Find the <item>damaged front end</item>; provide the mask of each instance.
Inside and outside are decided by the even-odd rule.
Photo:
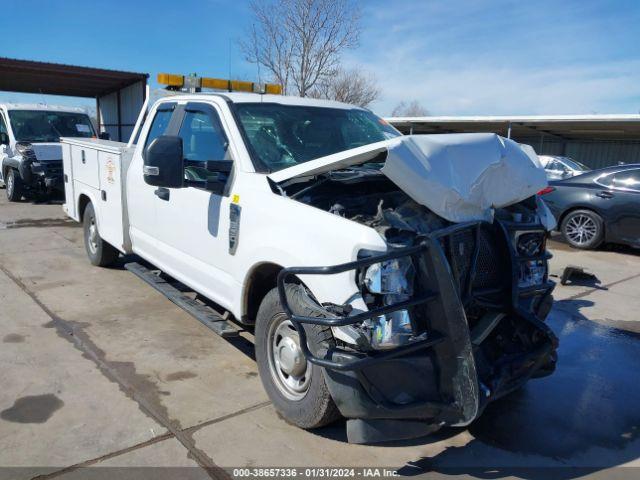
[[[301,346],[308,360],[325,368],[329,389],[342,414],[348,418],[347,431],[351,442],[371,442],[414,437],[429,433],[445,425],[466,425],[476,418],[488,403],[520,387],[530,378],[552,374],[556,361],[557,338],[543,321],[551,308],[553,284],[548,278],[544,205],[533,196],[493,211],[491,220],[449,221],[417,202],[382,175],[378,169],[369,165],[331,173],[306,185],[295,184],[287,193],[296,199],[376,229],[388,244],[387,252],[360,251],[356,261],[334,266],[285,268],[277,278],[281,302],[301,335]],[[285,284],[293,278],[306,275],[330,275],[352,271],[367,309],[356,309],[350,304],[324,304],[322,316],[304,316],[292,310],[285,294]],[[336,343],[330,348],[309,350],[304,329],[313,324],[333,327]]]

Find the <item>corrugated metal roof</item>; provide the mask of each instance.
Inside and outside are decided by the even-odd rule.
[[[394,117],[385,119],[391,124],[405,133],[430,133],[493,132],[505,136],[511,128],[511,136],[522,137],[530,137],[543,135],[561,140],[640,140],[640,114],[599,114],[597,115],[561,115],[539,116],[472,116]]]
[[[148,78],[148,74],[61,64],[23,60],[0,57],[0,90],[17,92],[51,94],[82,97],[96,97],[107,94]]]
[[[534,123],[545,122],[573,122],[610,121],[616,122],[625,121],[636,121],[640,122],[640,114],[591,114],[587,115],[542,115],[522,116],[516,115],[512,116],[504,115],[459,116],[432,116],[410,117],[390,117],[386,118],[387,121],[402,122],[425,122],[429,123],[438,122],[526,122]]]

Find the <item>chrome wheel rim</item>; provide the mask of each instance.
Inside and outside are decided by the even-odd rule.
[[[91,217],[88,232],[88,246],[91,253],[94,254],[97,252],[98,246],[98,237],[99,239],[97,227],[95,220],[95,217]]]
[[[580,245],[585,245],[590,243],[596,236],[598,232],[598,228],[594,220],[590,216],[583,214],[579,214],[571,217],[567,222],[565,232],[568,239],[575,244]]]
[[[301,348],[298,333],[292,322],[282,313],[277,315],[271,323],[268,336],[268,351],[269,367],[272,378],[280,393],[288,399],[296,401],[302,399],[308,391],[311,377],[311,364],[307,361]]]

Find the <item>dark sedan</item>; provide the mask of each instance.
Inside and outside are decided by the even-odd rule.
[[[631,164],[604,168],[562,180],[550,181],[549,186],[539,193],[558,220],[558,228],[568,243],[576,248],[591,249],[598,247],[602,242],[618,243],[640,248],[640,164]]]

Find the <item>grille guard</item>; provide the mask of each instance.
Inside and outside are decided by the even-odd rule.
[[[549,352],[557,348],[557,339],[549,327],[520,302],[533,295],[549,295],[555,286],[546,276],[543,283],[532,288],[519,289],[516,265],[528,259],[518,257],[509,233],[516,226],[499,221],[499,229],[504,233],[508,247],[511,276],[505,279],[505,284],[510,286],[512,296],[505,303],[492,305],[486,297],[504,289],[474,289],[474,280],[478,262],[481,230],[492,225],[487,222],[479,221],[453,225],[420,237],[417,245],[338,265],[321,267],[288,267],[279,272],[277,284],[281,305],[299,332],[301,349],[309,362],[346,375],[353,374],[365,385],[367,376],[363,369],[402,356],[427,352],[437,366],[439,401],[420,401],[402,405],[380,405],[376,407],[396,414],[425,416],[446,424],[464,426],[474,420],[491,399],[500,397],[530,378]],[[293,312],[286,297],[285,284],[287,279],[296,275],[330,275],[363,268],[379,262],[408,256],[418,260],[427,273],[420,284],[421,294],[406,301],[350,316],[314,317],[298,315]],[[543,332],[550,341],[533,366],[491,392],[485,386],[481,389],[465,308],[470,300],[492,307],[504,309],[522,317]],[[304,325],[338,326],[354,324],[367,319],[415,305],[424,305],[428,320],[427,338],[385,351],[360,352],[331,347],[322,358],[310,352]],[[442,240],[465,230],[471,231],[475,239],[466,283],[455,277]],[[546,251],[529,259],[547,259],[551,256]],[[539,225],[532,224],[524,229],[541,229]],[[522,230],[524,225],[518,224],[518,229]]]
[[[331,351],[331,356],[341,358],[340,362],[325,358],[316,357],[308,348],[306,335],[303,325],[308,324],[333,327],[351,325],[386,314],[418,305],[434,302],[446,303],[442,309],[445,313],[455,311],[460,324],[460,312],[462,312],[462,321],[466,327],[466,319],[462,306],[472,294],[471,290],[480,246],[479,237],[482,225],[489,225],[488,222],[478,221],[458,224],[435,231],[420,237],[420,242],[416,245],[402,248],[378,255],[338,265],[317,267],[291,267],[283,269],[279,274],[277,284],[280,300],[285,312],[299,331],[301,348],[308,361],[323,367],[340,371],[351,370],[359,370],[375,362],[386,360],[405,355],[424,349],[431,348],[447,340],[448,335],[442,332],[432,330],[427,332],[427,339],[417,341],[388,350],[379,352],[368,352],[364,358],[360,358],[352,352],[336,348]],[[351,316],[318,317],[297,315],[292,311],[285,293],[285,285],[288,278],[299,275],[331,275],[364,268],[377,263],[398,258],[419,255],[428,255],[433,263],[447,271],[436,275],[438,287],[414,298]],[[470,229],[475,233],[475,244],[470,267],[470,275],[464,292],[460,292],[460,297],[452,281],[451,269],[440,241],[443,238]]]

